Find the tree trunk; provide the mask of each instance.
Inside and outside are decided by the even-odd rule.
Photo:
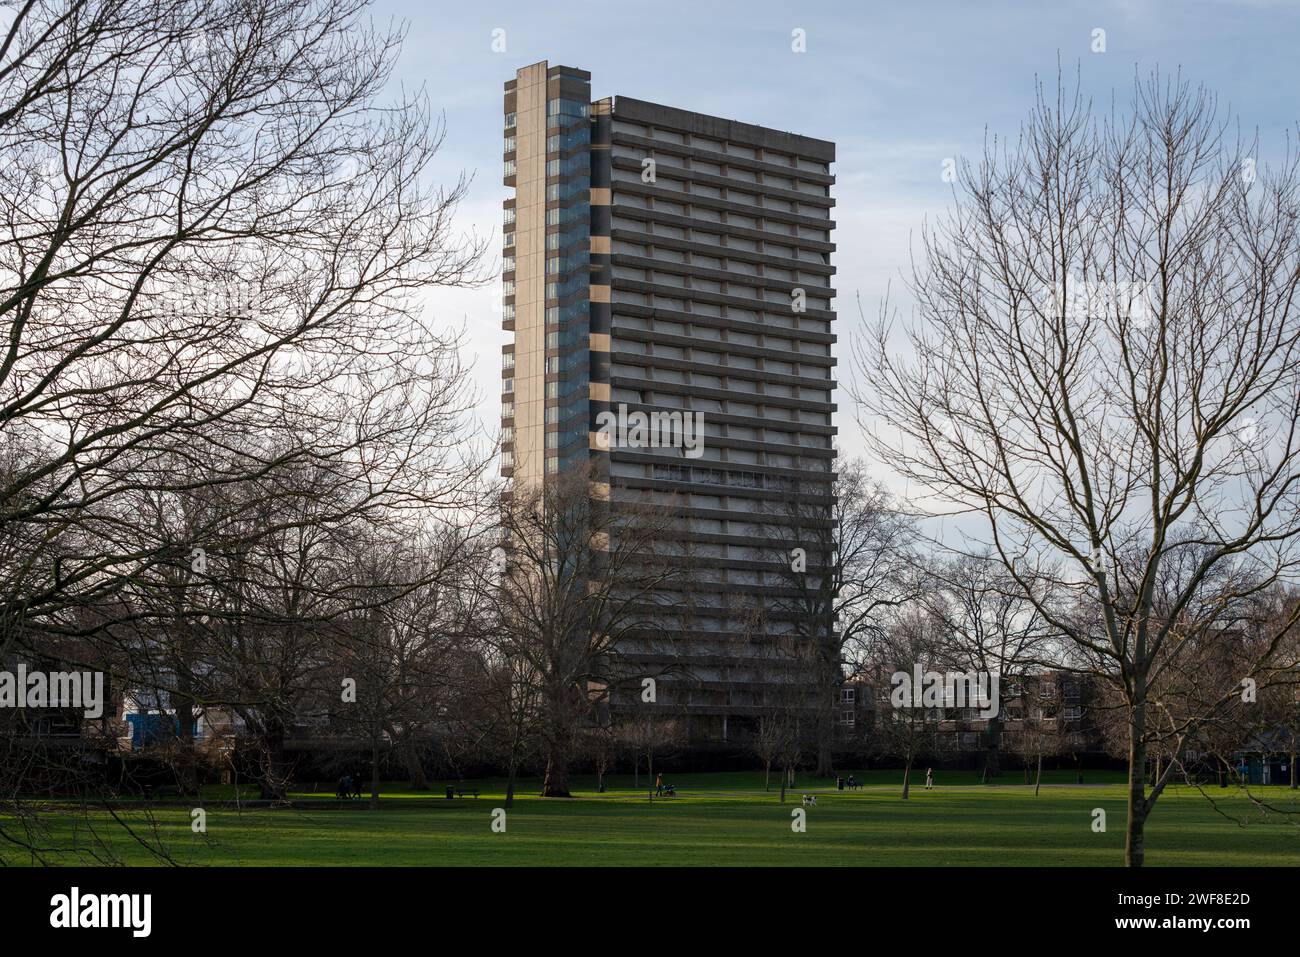
[[[369,810],[377,810],[379,803],[379,788],[380,782],[378,757],[379,753],[379,736],[377,731],[372,737],[371,746],[371,781],[369,805]]]
[[[833,698],[828,700],[821,710],[817,731],[817,751],[815,777],[822,778],[834,776],[833,750],[835,729],[835,705]],[[836,693],[838,693],[838,684],[836,684]]]
[[[834,777],[833,749],[830,741],[819,741],[818,748],[816,778]]]
[[[416,745],[408,736],[404,736],[401,745],[401,752],[406,768],[410,786],[413,790],[424,791],[429,790],[429,782]]]
[[[1002,723],[996,717],[989,721],[987,732],[988,745],[985,752],[985,762],[982,783],[987,783],[989,779],[1001,776],[1000,759],[999,753],[1002,730]]]
[[[542,797],[570,797],[567,756],[561,753],[557,747],[549,756],[546,767],[542,793]]]
[[[1037,766],[1035,782],[1035,796],[1039,795],[1041,784],[1042,760],[1042,756],[1040,753],[1037,757]]]
[[[1145,702],[1140,700],[1134,703],[1130,716],[1129,764],[1125,856],[1125,864],[1129,867],[1142,867],[1144,863],[1144,827],[1146,815],[1145,786],[1146,756],[1146,744],[1144,740],[1145,722]]]
[[[765,761],[765,791],[770,790],[770,781],[771,761]],[[1293,783],[1294,781],[1294,774],[1293,776]]]
[[[789,778],[788,769],[783,766],[781,773],[780,802],[784,804],[786,795],[787,785]]]
[[[1296,761],[1297,755],[1297,751],[1293,744],[1290,754],[1290,788],[1294,790],[1298,788],[1298,779]]]
[[[516,761],[514,755],[512,754],[509,762],[506,792],[504,806],[508,808],[512,807],[514,797],[516,773]]]
[[[279,801],[285,798],[286,790],[285,786],[286,776],[284,769],[284,748],[285,730],[279,721],[273,719],[267,728],[263,745],[263,765],[260,784],[260,797],[264,800]]]
[[[828,627],[824,637],[817,640],[821,647],[819,670],[821,690],[816,729],[817,738],[815,778],[834,777],[833,751],[836,729],[836,718],[840,700],[843,677],[839,662],[841,650],[836,642],[829,637],[833,629]]]
[[[171,698],[178,725],[178,750],[174,768],[178,792],[182,797],[199,793],[195,764],[193,703],[191,677],[183,666],[176,671],[176,691]]]
[[[573,746],[573,722],[568,706],[570,688],[558,687],[550,690],[546,697],[545,724],[546,763],[542,793],[542,797],[571,797],[569,786],[569,764]]]
[[[912,764],[912,759],[909,755],[906,760],[904,772],[904,778],[902,794],[902,800],[908,800],[910,792],[910,772]]]

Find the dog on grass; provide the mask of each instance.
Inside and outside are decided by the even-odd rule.
[[[808,794],[802,794],[802,805],[806,807],[815,807],[817,803],[817,799],[816,795]]]

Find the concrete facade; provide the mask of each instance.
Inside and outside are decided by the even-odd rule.
[[[620,96],[590,102],[588,73],[541,63],[526,67],[506,87],[506,115],[515,186],[513,255],[514,298],[506,297],[507,330],[513,331],[513,393],[503,393],[504,476],[531,482],[583,462],[595,463],[600,491],[615,503],[652,501],[673,512],[675,533],[692,561],[689,593],[662,595],[667,605],[692,608],[690,623],[673,634],[628,638],[620,652],[660,676],[659,708],[686,717],[697,740],[728,741],[743,739],[783,678],[765,647],[792,633],[788,568],[781,567],[792,496],[821,503],[828,522],[835,457],[832,252],[833,143]],[[607,444],[596,430],[600,412],[621,411],[694,415],[704,428],[698,458],[679,449]],[[540,231],[536,171],[545,170],[544,226]],[[544,159],[538,155],[537,127],[550,116]],[[580,96],[589,108],[582,117],[571,104]],[[549,105],[537,100],[544,82]]]

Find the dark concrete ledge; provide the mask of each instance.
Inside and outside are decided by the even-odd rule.
[[[617,95],[614,102],[614,116],[618,119],[660,127],[754,147],[769,149],[829,163],[835,160],[835,143],[792,133],[786,133],[756,125],[692,112]]]

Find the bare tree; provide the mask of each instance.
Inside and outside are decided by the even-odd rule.
[[[539,681],[542,724],[539,732],[547,759],[543,796],[569,796],[568,770],[578,728],[594,702],[637,676],[621,653],[628,639],[661,628],[662,590],[680,577],[683,566],[666,563],[662,533],[671,517],[654,508],[625,505],[616,510],[592,492],[590,471],[580,469],[554,476],[540,488],[513,488],[501,498],[502,566],[491,585],[496,596],[498,625],[493,641],[505,661],[516,661]]]
[[[259,508],[282,498],[272,476],[313,470],[329,482],[358,481],[345,512],[455,505],[470,495],[475,463],[462,456],[461,414],[469,407],[454,335],[429,329],[418,312],[422,289],[476,282],[484,246],[453,233],[451,219],[467,183],[432,190],[425,180],[443,133],[422,93],[381,104],[403,35],[370,27],[363,0],[249,3],[238,0],[36,0],[16,6],[0,37],[0,317],[6,324],[0,372],[0,653],[27,634],[95,635],[99,648],[126,652],[126,682],[168,675],[183,709],[204,690],[184,683],[212,680],[198,654],[234,634],[204,622],[218,599],[179,557],[199,548],[235,556],[251,550]],[[244,570],[234,561],[223,570],[229,584]],[[317,536],[335,534],[323,518]]]
[[[278,457],[324,459],[363,455],[382,436],[389,450],[428,434],[430,422],[445,418],[457,378],[450,338],[432,335],[414,311],[414,292],[431,285],[472,282],[482,247],[457,243],[449,221],[465,187],[431,193],[420,181],[441,138],[420,98],[385,109],[376,103],[398,49],[400,34],[375,34],[361,20],[362,2],[119,2],[24,3],[0,43],[0,210],[6,239],[0,243],[0,314],[9,326],[0,360],[0,419],[13,454],[2,498],[6,525],[29,530],[40,546],[6,573],[1,600],[33,617],[110,590],[157,554],[122,533],[109,504],[137,489],[184,490],[189,479],[155,466],[159,454],[183,454],[198,468],[236,467],[236,475],[258,474],[266,465],[264,448],[231,445],[229,427],[278,442]],[[79,551],[55,589],[50,572],[59,539],[74,535]]]
[[[931,568],[922,602],[933,622],[942,629],[943,657],[954,667],[999,675],[999,683],[1023,681],[1052,653],[1051,634],[1043,619],[996,559],[985,553],[959,557]],[[999,756],[1003,726],[1001,711],[988,719],[984,739],[984,754],[983,781],[1001,774]]]
[[[1044,619],[1102,664],[1096,676],[1115,684],[1124,703],[1128,737],[1129,780],[1126,864],[1143,864],[1145,823],[1174,770],[1172,761],[1149,788],[1144,771],[1152,741],[1152,688],[1192,645],[1179,640],[1190,611],[1207,643],[1225,640],[1204,616],[1294,572],[1299,531],[1300,317],[1294,304],[1300,287],[1300,179],[1294,153],[1271,166],[1256,155],[1255,143],[1234,141],[1212,95],[1181,80],[1154,76],[1136,83],[1130,109],[1098,115],[1078,93],[1044,92],[1017,140],[990,142],[979,164],[964,166],[954,211],[927,230],[912,282],[919,322],[904,335],[910,355],[898,356],[885,322],[858,354],[874,388],[858,396],[863,414],[872,417],[877,451],[931,495],[984,517],[988,544]],[[1197,725],[1230,702],[1245,675],[1205,693],[1205,710],[1178,723],[1171,751],[1182,750]],[[1154,595],[1164,565],[1183,549],[1197,549],[1195,562],[1162,609]],[[1068,616],[1039,589],[1044,579],[1095,608],[1095,614]],[[1252,668],[1261,667],[1296,620],[1291,614],[1264,637]],[[1236,567],[1210,590],[1205,579],[1220,565]]]
[[[797,486],[776,505],[777,521],[768,527],[774,564],[780,568],[781,589],[773,591],[771,615],[786,615],[811,651],[811,682],[815,687],[815,701],[816,775],[822,777],[833,775],[833,751],[841,686],[891,611],[918,594],[913,522],[883,486],[871,480],[861,459],[846,463],[832,482]]]
[[[1064,745],[1058,701],[1054,692],[1044,695],[1044,689],[1056,687],[1053,675],[1040,675],[1034,682],[1027,682],[1030,699],[1026,703],[1024,712],[1012,737],[1014,749],[1024,763],[1026,784],[1030,783],[1031,770],[1035,797],[1040,793],[1043,758],[1059,754]]]
[[[904,774],[901,796],[905,801],[910,795],[911,773],[916,760],[922,756],[940,757],[952,752],[954,732],[945,726],[945,706],[949,703],[941,696],[932,702],[919,698],[912,687],[914,668],[932,672],[944,663],[944,636],[941,626],[919,606],[901,611],[873,645],[866,671],[869,686],[875,693],[875,717],[871,732],[871,747],[877,754],[902,761]],[[900,683],[905,676],[907,688]]]
[[[350,695],[335,695],[331,725],[359,737],[368,751],[371,774],[371,808],[377,807],[381,751],[392,751],[402,760],[415,788],[428,789],[419,747],[425,731],[448,702],[448,690],[476,630],[472,567],[487,555],[481,530],[463,515],[460,524],[427,529],[362,530],[365,537],[350,542],[351,561],[343,571],[347,579],[334,630],[339,673],[352,683]]]
[[[765,790],[769,790],[772,770],[777,768],[780,778],[780,800],[784,802],[786,788],[806,749],[818,747],[819,695],[826,693],[826,685],[815,680],[823,649],[798,626],[780,624],[769,617],[769,609],[760,597],[755,597],[741,610],[742,627],[731,636],[728,658],[746,665],[723,672],[734,682],[733,700],[744,700],[753,717],[746,744],[763,765]],[[755,672],[762,680],[753,681]]]

